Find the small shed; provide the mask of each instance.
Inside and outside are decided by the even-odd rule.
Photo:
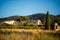
[[[58,23],[55,23],[51,25],[51,30],[57,30],[58,28]]]
[[[55,22],[54,27],[55,30],[58,29],[58,23],[56,23]]]

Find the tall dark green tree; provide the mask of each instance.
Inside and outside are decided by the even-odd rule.
[[[46,16],[45,28],[50,30],[50,24],[51,22],[49,12],[48,10]]]

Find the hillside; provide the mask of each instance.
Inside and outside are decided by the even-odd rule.
[[[41,20],[45,19],[46,15],[45,13],[36,13],[38,14],[26,15],[31,19],[29,20],[36,19],[34,20],[40,19]],[[0,19],[0,20],[4,21],[5,20],[16,20],[20,17],[22,16],[9,16],[11,17],[1,18]],[[56,17],[60,18],[60,15],[55,15],[57,16],[51,15],[50,15],[52,20],[53,19]]]
[[[28,17],[31,19],[36,19],[34,20],[38,19],[42,20],[46,18],[46,14],[44,13],[36,13],[38,14],[29,15]],[[52,20],[53,19],[54,19],[55,16],[54,15],[50,15]]]
[[[5,20],[15,20],[19,18],[20,17],[22,16],[9,16],[11,17],[1,18],[0,19],[0,20],[4,21]]]

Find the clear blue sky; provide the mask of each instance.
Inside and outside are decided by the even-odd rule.
[[[0,18],[7,17],[15,15],[21,15],[22,16],[29,15],[37,13],[46,13],[47,11],[51,12],[49,13],[55,15],[60,14],[60,0],[0,0]]]

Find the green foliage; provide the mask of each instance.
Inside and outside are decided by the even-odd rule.
[[[29,17],[25,16],[22,16],[18,19],[16,20],[20,22],[23,21],[29,21]]]
[[[24,24],[27,26],[30,26],[30,23],[28,22]]]
[[[39,27],[35,26],[18,26],[18,28],[23,29],[37,29]]]
[[[46,19],[46,24],[45,22],[46,28],[47,29],[51,30],[50,29],[50,21],[51,23],[49,12],[47,12]]]
[[[1,20],[0,20],[1,23],[3,21]]]
[[[0,26],[0,29],[4,28],[4,29],[8,28],[12,29],[16,27],[15,26],[7,24],[4,24]]]
[[[0,29],[35,29],[40,28],[38,26],[34,25],[31,26],[29,25],[25,26],[0,26]]]

